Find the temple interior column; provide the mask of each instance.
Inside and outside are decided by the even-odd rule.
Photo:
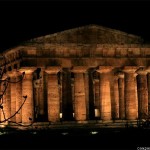
[[[22,82],[22,96],[27,96],[27,98],[22,108],[22,123],[30,123],[34,122],[34,109],[33,94],[33,73],[35,69],[36,68],[24,68],[26,69],[22,68],[24,69],[20,69],[20,72],[25,72],[25,74],[24,78]],[[24,100],[24,99],[23,97],[22,101],[23,99],[22,104]]]
[[[85,92],[86,106],[86,115],[87,113],[86,117],[88,121],[89,119],[89,112],[90,114],[89,109],[89,73],[87,70],[84,75],[85,77],[84,81],[85,87]]]
[[[34,95],[33,93],[34,97],[34,119],[35,121],[39,121],[39,97],[40,93],[39,92],[39,88],[38,88],[34,86]],[[34,85],[35,85],[35,84],[34,83]]]
[[[47,106],[48,98],[48,93],[47,95],[48,91],[48,88],[47,90],[48,82],[47,84],[48,79],[47,74],[44,69],[43,76],[43,93],[44,107],[44,120],[47,121],[48,121],[48,104]]]
[[[48,76],[47,89],[47,95],[48,93],[47,97],[48,103],[47,101],[48,105],[48,121],[52,122],[56,122],[60,121],[60,98],[59,91],[58,82],[58,78],[57,74],[60,70],[60,67],[49,67],[44,71],[47,72]]]
[[[80,67],[80,66],[78,67],[74,67],[72,71],[74,74],[74,87],[75,91],[73,92],[75,92],[74,96],[75,94],[74,106],[75,110],[74,114],[75,112],[75,120],[78,121],[86,121],[87,119],[87,111],[86,113],[87,109],[86,106],[87,106],[86,102],[85,91],[84,74],[84,71],[85,73],[87,69],[84,67]]]
[[[114,87],[113,85],[114,89],[113,87],[114,93],[114,100],[111,102],[113,103],[112,106],[113,108],[112,109],[113,113],[111,114],[114,116],[111,116],[115,119],[119,119],[119,93],[118,82],[118,78],[115,74],[114,79]]]
[[[95,85],[94,83],[95,89],[95,116],[96,118],[100,118],[100,105],[99,101],[100,97],[99,93],[100,91],[99,84],[100,86],[99,79],[95,79],[94,82],[95,80]]]
[[[74,104],[75,97],[74,88],[74,76],[72,72],[71,84],[72,94],[72,103],[73,107],[72,105],[73,109],[72,107],[73,111],[73,120],[74,118],[74,109],[75,111]]]
[[[44,121],[44,116],[45,114],[44,107],[45,109],[44,104],[44,98],[43,85],[43,81],[44,83],[43,78],[43,70],[41,70],[39,77],[40,78],[39,81],[39,83],[40,81],[38,90],[39,96],[38,95],[39,109],[39,117],[40,121]]]
[[[137,94],[136,96],[137,92],[136,91],[137,87],[135,83],[135,76],[136,76],[135,72],[137,69],[137,67],[135,66],[126,66],[126,68],[125,66],[123,70],[125,73],[125,94],[124,92],[125,96],[124,94],[125,98],[125,105],[126,115],[126,119],[131,120],[137,119],[138,115],[137,117],[138,112],[137,107]]]
[[[71,79],[71,73],[69,68],[63,68],[62,77],[62,106],[63,120],[72,120],[73,118],[73,107],[72,94]]]
[[[43,86],[42,86],[38,89],[39,95],[38,99],[39,101],[39,115],[40,121],[43,121],[43,117],[45,113],[44,110],[44,105],[43,92]]]
[[[118,79],[119,77],[118,81],[119,95],[119,118],[121,119],[125,119],[125,107],[124,92],[124,73],[123,72],[119,72],[118,75]]]
[[[139,116],[137,116],[141,119],[149,117],[148,116],[148,94],[147,79],[147,71],[143,68],[139,68],[141,69],[137,70],[138,75],[137,76],[137,81],[138,97],[138,108]]]
[[[112,67],[110,66],[99,66],[99,69],[96,71],[100,73],[100,109],[101,119],[104,120],[111,120],[111,102],[110,87],[110,73],[112,69]]]
[[[95,101],[94,97],[95,99],[94,94],[94,84],[93,73],[93,69],[91,69],[93,68],[89,69],[89,118],[90,120],[95,119],[95,111],[94,102]]]
[[[35,110],[34,108],[35,112],[35,121],[45,121],[45,111],[44,107],[45,109],[44,102],[44,93],[43,88],[44,88],[43,84],[44,80],[43,70],[40,69],[42,68],[37,68],[35,72],[34,73],[34,81],[33,79],[34,85],[34,104]]]

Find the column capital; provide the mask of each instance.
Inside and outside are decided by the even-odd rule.
[[[5,72],[0,80],[4,80],[8,78],[8,76]]]
[[[74,68],[70,71],[72,72],[75,73],[86,73],[86,72],[88,69],[88,67],[84,66],[77,66],[73,67]]]
[[[147,72],[150,73],[150,67],[149,65],[146,69]]]
[[[95,82],[99,83],[99,79],[94,79],[94,83]]]
[[[118,75],[114,75],[114,80],[118,80],[119,79]]]
[[[125,66],[122,71],[126,73],[135,73],[135,71],[140,67],[136,66]]]
[[[46,73],[51,74],[57,74],[61,69],[61,67],[59,66],[49,66],[51,67],[47,67],[45,70]]]
[[[141,75],[145,75],[149,72],[145,69],[147,68],[141,67],[143,68],[139,68],[136,72],[137,74]]]
[[[96,71],[100,73],[107,73],[111,71],[114,67],[112,66],[99,66],[99,67]]]
[[[11,71],[9,71],[7,72],[8,76],[13,77],[19,76],[23,74],[19,71],[15,69]]]
[[[117,74],[118,78],[124,78],[124,73],[122,72],[118,72]]]
[[[23,73],[24,71],[25,73],[26,74],[32,74],[36,69],[36,67],[23,67],[19,69],[19,72]]]

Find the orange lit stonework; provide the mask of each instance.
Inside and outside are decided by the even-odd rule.
[[[75,120],[80,121],[85,121],[87,120],[86,116],[87,118],[86,112],[87,114],[86,110],[86,106],[85,91],[84,75],[85,71],[86,73],[87,68],[85,67],[74,67],[72,71],[73,71],[75,77],[74,78],[74,86],[75,86],[74,90],[75,96],[75,101],[74,99],[75,103],[74,105],[75,109]]]
[[[137,115],[139,114],[136,112],[138,112],[137,108],[136,95],[137,94],[136,91],[137,85],[136,87],[135,80],[135,72],[137,69],[137,67],[133,66],[126,66],[123,71],[125,72],[125,101],[126,113],[125,111],[126,115],[126,118],[130,120],[131,119],[137,119],[138,117]]]
[[[125,107],[124,92],[124,73],[123,72],[119,72],[118,75],[118,84],[119,98],[119,118],[121,119],[125,119]]]
[[[142,118],[147,118],[148,114],[148,93],[147,78],[147,70],[146,72],[145,68],[141,68],[137,70],[137,74],[138,74],[137,78],[138,88],[137,86],[138,92],[138,96],[139,102],[138,100],[139,104],[138,106],[139,117]]]
[[[28,99],[25,103],[23,108],[22,109],[22,123],[26,124],[27,123],[32,123],[34,120],[34,109],[33,94],[33,74],[34,68],[29,68],[25,69],[23,68],[19,70],[22,72],[24,72],[25,70],[26,73],[24,78],[22,82],[22,95],[25,96],[27,95],[27,99]]]
[[[48,100],[47,104],[48,108],[48,121],[52,122],[56,122],[60,121],[59,116],[60,118],[60,98],[59,94],[58,81],[57,73],[60,71],[60,67],[50,67],[46,69],[47,75],[48,73],[47,92]]]
[[[134,121],[138,119],[145,119],[149,117],[149,113],[150,111],[148,103],[150,102],[150,75],[149,66],[150,58],[149,53],[150,49],[150,45],[143,45],[142,38],[137,36],[95,25],[86,26],[64,31],[59,33],[45,36],[33,39],[21,45],[4,52],[4,56],[6,57],[6,72],[5,76],[10,77],[10,81],[17,81],[21,79],[22,75],[21,73],[25,72],[25,76],[21,82],[13,83],[9,84],[3,98],[3,109],[5,113],[5,117],[8,118],[14,114],[19,109],[23,102],[23,96],[27,95],[27,99],[21,110],[12,118],[7,123],[11,121],[23,124],[27,124],[41,122],[48,122],[53,124],[66,122],[87,123],[94,120],[100,123],[107,122],[115,122],[116,120],[125,121]],[[0,114],[0,121],[4,120],[4,116],[1,109]],[[0,66],[4,68],[5,61],[2,59],[0,62]],[[4,87],[1,82],[1,92]]]
[[[100,102],[101,118],[103,120],[110,120],[111,118],[111,102],[110,87],[110,78],[109,74],[112,69],[112,66],[101,66],[100,65],[99,70],[97,70],[100,74]]]

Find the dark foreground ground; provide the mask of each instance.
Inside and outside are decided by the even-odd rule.
[[[65,129],[62,128],[58,129],[54,129],[32,130],[26,131],[11,129],[0,129],[0,149],[69,149],[67,150],[76,149],[92,149],[90,150],[97,149],[134,149],[136,150],[142,147],[146,147],[150,149],[150,129],[134,128],[117,128],[119,129],[113,128],[98,128],[94,129],[90,128],[91,129],[83,128],[77,128],[71,127],[73,128]]]

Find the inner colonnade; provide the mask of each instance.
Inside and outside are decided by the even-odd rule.
[[[148,106],[149,102],[150,90],[150,71],[148,67],[129,66],[125,66],[121,68],[110,66],[102,66],[94,67],[90,68],[85,66],[77,66],[69,68],[65,68],[58,66],[52,66],[44,68],[28,67],[23,67],[18,70],[7,71],[6,75],[10,78],[11,84],[8,84],[6,91],[3,98],[3,113],[1,109],[1,113],[0,117],[1,121],[11,116],[19,109],[23,102],[23,98],[22,97],[27,95],[27,99],[24,104],[22,108],[15,116],[9,120],[18,123],[46,122],[50,122],[54,123],[62,121],[79,121],[100,120],[104,121],[111,120],[132,120],[148,118],[149,112]],[[22,77],[22,72],[25,72],[22,82],[18,82]],[[4,83],[1,83],[1,92],[4,87]],[[6,78],[5,76],[2,78]]]

